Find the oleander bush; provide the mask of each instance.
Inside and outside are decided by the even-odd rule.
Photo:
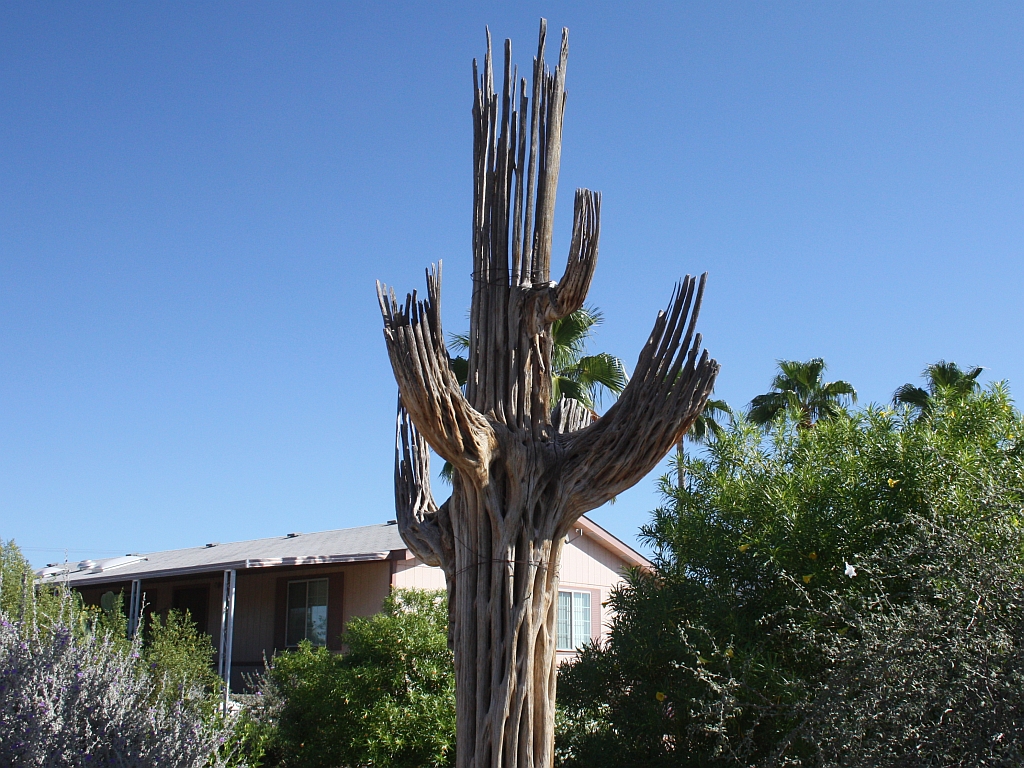
[[[565,768],[617,766],[1016,766],[1024,764],[1024,561],[1021,532],[1024,515],[1024,422],[1002,385],[983,392],[936,389],[925,412],[874,407],[842,413],[811,426],[781,416],[768,435],[739,418],[698,457],[686,459],[683,487],[665,477],[661,487],[665,502],[642,532],[655,551],[653,572],[633,572],[611,599],[617,615],[607,644],[587,647],[576,662],[560,670],[558,756]]]

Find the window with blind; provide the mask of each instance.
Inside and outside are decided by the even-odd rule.
[[[286,644],[291,647],[298,645],[303,640],[308,640],[313,646],[325,646],[327,642],[327,605],[328,579],[319,579],[288,582],[288,597],[286,639]]]
[[[572,651],[577,649],[591,639],[591,592],[573,591],[560,591],[558,595],[557,640],[557,650]]]

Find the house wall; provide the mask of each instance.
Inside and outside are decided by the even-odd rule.
[[[232,688],[238,690],[242,689],[244,676],[262,669],[264,656],[268,658],[284,647],[284,629],[288,581],[328,578],[328,647],[341,651],[340,635],[350,619],[357,616],[370,616],[380,611],[384,599],[390,591],[391,564],[387,560],[344,565],[256,569],[237,572],[234,635],[232,654]],[[214,629],[215,644],[219,644],[220,618],[219,612]]]
[[[411,588],[431,590],[446,590],[446,578],[441,568],[429,566],[415,558],[403,561],[396,561],[394,565],[394,572],[392,576],[392,585],[396,588]]]
[[[411,557],[406,560],[385,560],[338,565],[262,568],[237,571],[232,662],[232,689],[243,690],[245,676],[263,669],[263,660],[284,647],[284,631],[288,581],[328,577],[328,647],[341,651],[339,635],[353,616],[370,616],[380,611],[383,601],[392,588],[446,589],[443,571]],[[577,528],[568,535],[560,566],[560,585],[564,590],[586,590],[591,592],[592,638],[606,638],[610,612],[605,606],[612,588],[621,581],[626,560]],[[186,578],[143,580],[143,586],[149,611],[164,614],[173,605],[175,589],[203,589],[208,591],[207,621],[200,629],[210,634],[219,653],[223,574],[219,571]],[[77,587],[88,604],[98,604],[105,591],[124,591],[126,604],[130,593],[130,582]],[[559,660],[573,658],[574,652],[558,652]]]
[[[607,605],[611,590],[622,581],[622,574],[629,564],[617,555],[579,529],[575,529],[569,533],[563,552],[560,567],[560,590],[585,590],[591,592],[591,638],[601,641],[607,638],[611,612]],[[577,653],[570,651],[557,651],[558,662],[574,658]]]
[[[245,676],[263,669],[264,659],[284,647],[284,628],[288,581],[328,577],[328,626],[329,648],[341,650],[339,636],[350,619],[356,616],[369,616],[378,613],[391,588],[392,561],[373,561],[341,565],[236,570],[235,610],[232,653],[232,688],[237,691],[245,689]],[[175,589],[208,589],[207,619],[199,629],[209,634],[219,655],[222,614],[223,573],[219,571],[197,577],[170,579],[149,579],[142,582],[148,612],[164,615],[172,607]],[[131,582],[77,587],[87,605],[99,605],[102,594],[108,591],[123,592],[126,605],[131,592]]]

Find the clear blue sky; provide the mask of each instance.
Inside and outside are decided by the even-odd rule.
[[[607,316],[593,346],[620,355],[630,368],[674,280],[686,272],[711,272],[701,324],[707,346],[723,365],[717,395],[739,406],[767,388],[777,358],[825,357],[831,376],[853,381],[864,402],[881,402],[937,358],[987,366],[985,378],[1024,382],[1021,333],[1024,321],[1024,4],[1014,3],[857,3],[573,4],[390,4],[372,12],[355,3],[15,3],[0,9],[0,537],[17,539],[35,562],[158,549],[379,522],[393,516],[392,486],[394,385],[383,344],[373,285],[378,277],[404,291],[423,287],[423,268],[443,257],[447,330],[462,330],[469,293],[471,59],[483,54],[485,23],[497,40],[510,36],[521,68],[530,61],[539,16],[571,29],[568,91],[556,254],[566,253],[573,188],[584,185],[604,193],[601,258],[590,298]],[[653,476],[592,517],[629,542],[657,503]]]

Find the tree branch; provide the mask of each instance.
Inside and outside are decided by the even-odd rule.
[[[600,213],[601,195],[586,189],[578,189],[575,195],[573,232],[567,264],[562,279],[551,291],[551,303],[547,319],[549,323],[565,317],[583,306],[597,263],[600,228]]]
[[[697,281],[688,275],[678,286],[666,311],[659,314],[651,334],[639,358],[633,377],[618,400],[602,418],[578,432],[561,437],[564,514],[561,526],[571,524],[580,515],[604,503],[633,485],[649,472],[682,437],[699,415],[712,390],[720,366],[705,351],[698,357],[702,337],[694,332],[706,280],[706,273]]]
[[[440,264],[427,272],[428,296],[425,301],[418,301],[415,292],[408,295],[404,307],[397,302],[394,292],[378,281],[377,292],[384,323],[384,335],[402,403],[419,432],[439,455],[470,476],[477,476],[485,472],[496,442],[493,430],[486,418],[468,404],[450,367],[450,359],[444,343],[439,310],[441,273]]]
[[[411,421],[407,412],[399,399],[396,428],[395,491],[397,522],[400,534],[415,556],[428,565],[442,567],[449,579],[454,571],[454,550],[452,529],[446,502],[439,510],[430,489],[430,463],[428,446]]]

